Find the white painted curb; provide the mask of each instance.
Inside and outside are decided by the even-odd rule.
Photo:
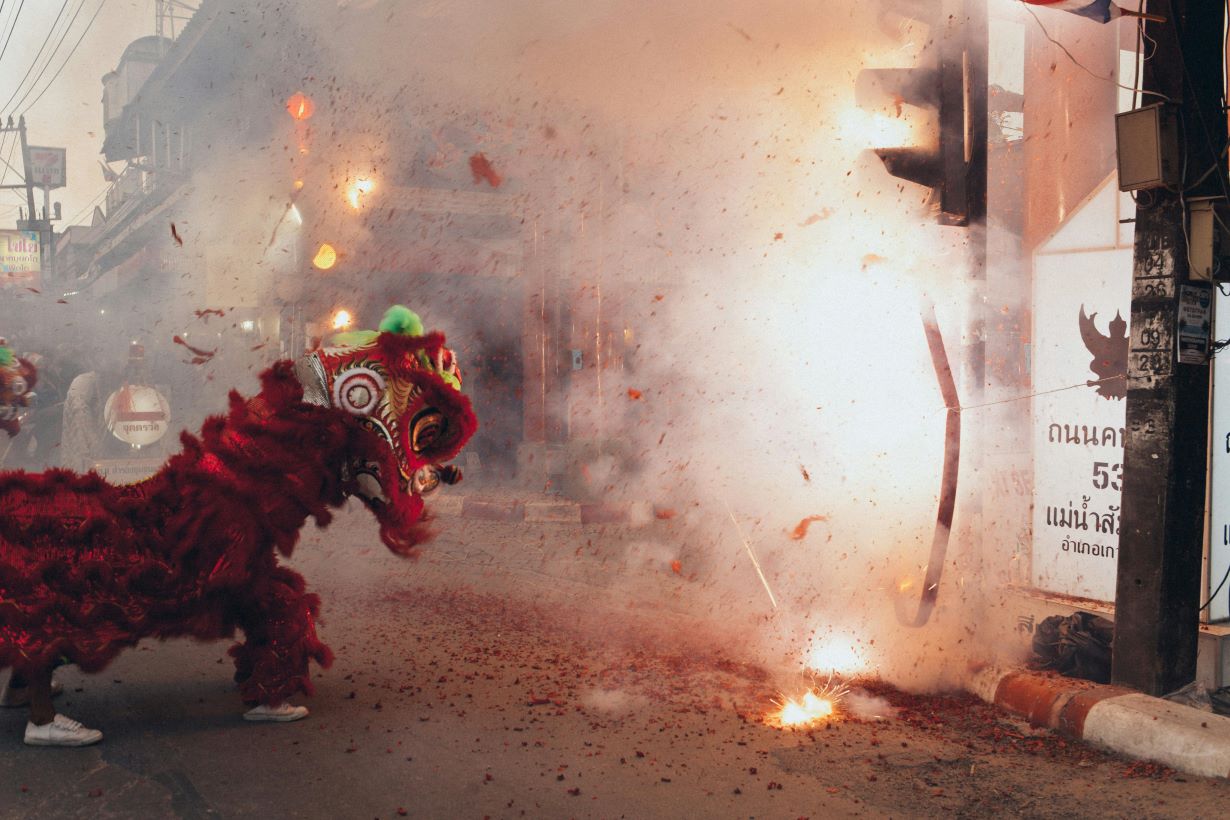
[[[1224,778],[1230,775],[1230,718],[1141,694],[1130,694],[1108,699],[1093,705],[1085,719],[1083,740],[1101,745],[1130,756],[1159,762],[1178,770],[1199,775]]]

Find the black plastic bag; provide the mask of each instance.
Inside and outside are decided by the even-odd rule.
[[[1111,657],[1114,628],[1113,621],[1087,612],[1078,612],[1068,616],[1050,616],[1040,623],[1033,636],[1033,650],[1042,668],[1054,670],[1065,676],[1080,678],[1102,683],[1109,683],[1111,674]]]

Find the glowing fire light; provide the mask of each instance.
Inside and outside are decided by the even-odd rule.
[[[347,191],[347,198],[353,208],[357,209],[361,208],[365,196],[373,190],[374,186],[374,180],[370,178],[362,177],[356,179],[349,187]]]
[[[333,330],[344,330],[352,325],[352,317],[349,311],[345,309],[338,309],[332,317],[331,325]]]
[[[766,721],[769,725],[784,728],[807,726],[834,718],[837,713],[837,704],[849,691],[848,686],[830,674],[823,684],[815,684],[813,679],[813,684],[800,698],[786,698],[784,694],[779,710],[767,716]]]
[[[770,722],[784,728],[804,726],[823,721],[833,716],[835,709],[834,703],[832,699],[818,695],[814,690],[809,690],[798,700],[787,698],[783,703],[780,710],[770,718]]]
[[[829,672],[849,676],[865,672],[868,666],[867,662],[849,641],[835,640],[815,642],[809,649],[807,654],[806,667],[819,672]]]
[[[329,270],[337,263],[337,251],[330,243],[322,243],[319,248],[312,261],[313,266],[321,270]]]
[[[871,148],[889,147],[896,145],[922,145],[935,141],[927,122],[919,122],[917,118],[908,116],[892,117],[877,111],[867,111],[854,106],[838,112],[837,123],[841,138]]]
[[[288,111],[292,118],[298,121],[303,121],[308,119],[314,114],[314,103],[311,98],[301,92],[297,92],[288,98],[286,105]]]

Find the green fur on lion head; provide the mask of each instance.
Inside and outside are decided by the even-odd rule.
[[[413,336],[420,336],[424,334],[424,327],[421,319],[416,313],[401,305],[394,305],[388,309],[379,325],[379,331],[390,332]]]
[[[11,348],[0,346],[0,367],[11,367],[15,362],[16,358]]]

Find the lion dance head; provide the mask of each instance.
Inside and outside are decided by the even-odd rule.
[[[19,433],[21,419],[34,398],[33,388],[37,382],[37,369],[31,361],[15,355],[12,350],[0,341],[0,429],[6,432],[10,438]]]
[[[445,346],[445,337],[439,332],[425,333],[419,316],[401,305],[388,309],[377,331],[354,331],[337,335],[296,363],[296,374],[304,388],[304,401],[346,410],[369,435],[364,450],[348,465],[344,481],[348,492],[360,497],[380,522],[382,539],[394,552],[411,553],[424,536],[417,525],[423,514],[423,496],[435,490],[439,484],[460,481],[460,469],[443,465],[456,456],[478,427],[469,399],[462,392],[462,375],[453,351]]]

